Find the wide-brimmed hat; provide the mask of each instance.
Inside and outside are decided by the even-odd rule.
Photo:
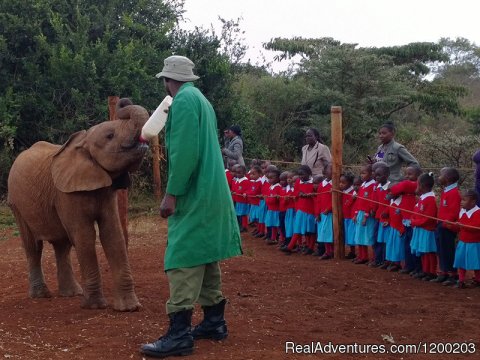
[[[186,57],[182,56],[175,55],[169,57],[164,60],[164,66],[161,72],[156,75],[157,79],[163,77],[172,79],[177,81],[184,82],[198,80],[196,79],[200,78],[193,73],[194,64],[191,60]]]

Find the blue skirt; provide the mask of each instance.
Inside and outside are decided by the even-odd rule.
[[[250,222],[254,222],[259,220],[259,216],[260,206],[258,205],[250,205],[250,207],[249,218]]]
[[[355,246],[355,224],[353,220],[354,219],[344,219],[344,237],[345,245],[351,246]]]
[[[265,219],[266,211],[267,209],[265,200],[262,199],[260,202],[259,206],[258,215],[258,221],[260,224],[264,224],[265,223]]]
[[[437,251],[436,243],[435,238],[435,232],[426,230],[420,227],[413,227],[413,233],[412,238],[410,244],[411,252],[413,255],[420,256],[425,253],[436,253]]]
[[[237,217],[238,216],[244,216],[249,214],[250,210],[250,205],[246,203],[238,203],[238,201],[235,205],[235,209]]]
[[[294,234],[299,234],[304,235],[308,233],[315,233],[316,231],[316,224],[314,216],[310,214],[304,212],[300,210],[298,210],[295,215],[294,228]]]
[[[376,220],[372,217],[368,216],[365,227],[361,225],[361,224],[365,216],[365,211],[359,211],[357,217],[357,221],[355,229],[355,244],[362,246],[369,246],[373,245],[375,241],[374,237],[375,227],[375,222]]]
[[[285,219],[285,236],[286,238],[290,238],[293,236],[294,230],[295,215],[295,211],[293,208],[289,208],[286,212]]]
[[[265,217],[265,225],[268,227],[276,227],[280,226],[280,221],[279,216],[280,212],[278,211],[271,210],[267,210]]]
[[[466,270],[480,270],[480,243],[466,243],[460,240],[459,240],[456,248],[454,264],[454,268],[458,268]]]
[[[389,261],[395,262],[399,262],[405,260],[405,248],[404,243],[405,239],[400,233],[397,229],[391,228],[389,226],[389,236],[386,240],[386,254],[385,259]]]
[[[320,222],[317,222],[317,242],[328,243],[333,243],[333,215],[331,212],[327,214],[321,214],[321,218]]]
[[[378,230],[376,242],[379,243],[386,243],[390,236],[390,232],[391,230],[390,226],[383,226],[381,222],[380,221],[378,228]]]

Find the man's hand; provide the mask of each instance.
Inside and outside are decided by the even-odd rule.
[[[162,218],[166,218],[170,216],[175,212],[176,204],[176,197],[172,195],[168,194],[167,193],[164,197],[160,206],[160,214]]]

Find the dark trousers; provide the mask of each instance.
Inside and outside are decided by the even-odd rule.
[[[405,240],[404,239],[405,253],[405,268],[412,271],[414,270],[417,271],[422,271],[422,268],[421,257],[412,254],[410,244],[412,238],[413,230],[411,226],[406,226],[405,231],[403,235]]]
[[[385,243],[381,243],[377,242],[378,236],[378,231],[380,224],[377,220],[374,229],[374,245],[373,243],[374,259],[375,263],[380,264],[384,262],[385,260]]]
[[[447,273],[448,272],[455,272],[455,269],[453,267],[455,255],[455,245],[456,233],[450,230],[443,227],[441,221],[437,226],[436,237],[437,253],[439,260],[439,265],[441,272]]]

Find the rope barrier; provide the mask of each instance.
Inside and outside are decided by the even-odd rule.
[[[468,228],[475,230],[480,230],[480,227],[477,227],[441,219],[439,218],[417,213],[417,212],[397,207],[387,204],[371,199],[366,198],[362,198],[362,200],[381,205],[385,207],[398,209],[401,211],[411,214],[415,214],[425,218],[445,223],[459,227],[463,227]],[[232,191],[232,195],[236,195],[245,198],[274,198],[281,199],[279,198],[292,199],[296,199],[302,196],[296,196],[268,195],[255,195],[241,194],[233,192]],[[314,197],[318,195],[335,192],[352,197],[357,195],[349,193],[348,195],[341,190],[337,189],[332,189],[327,191],[305,194],[307,195],[303,197]]]
[[[255,159],[256,160],[263,162],[278,163],[286,164],[290,164],[299,166],[302,165],[300,162],[294,162],[279,160],[256,159]],[[360,168],[364,165],[358,164],[349,164],[351,165],[345,164],[347,165],[342,165],[343,168]],[[422,169],[427,170],[440,170],[444,168],[445,167],[422,167]],[[475,168],[457,168],[459,167],[455,168],[459,171],[475,171]],[[252,158],[243,158],[246,160],[255,160]]]

